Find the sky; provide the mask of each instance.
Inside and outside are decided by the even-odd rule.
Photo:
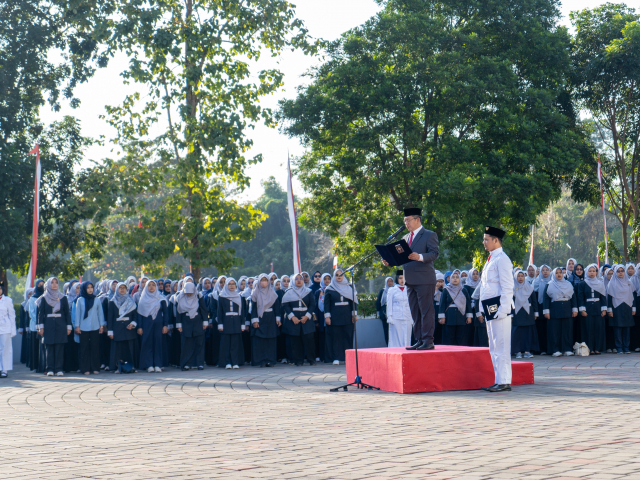
[[[112,59],[107,68],[97,70],[94,76],[86,83],[76,88],[75,96],[81,100],[81,106],[75,110],[66,105],[57,114],[45,106],[41,112],[42,120],[46,125],[66,115],[74,115],[80,120],[83,135],[94,138],[104,135],[107,139],[115,136],[115,131],[99,116],[105,114],[105,105],[119,105],[126,95],[137,90],[144,94],[144,86],[124,85],[120,73],[127,67],[127,59],[123,54]],[[296,14],[304,23],[312,37],[327,40],[335,40],[344,32],[362,24],[381,9],[374,0],[297,0]],[[247,130],[247,135],[254,141],[254,146],[247,154],[248,159],[262,152],[264,162],[249,167],[247,173],[251,180],[251,186],[239,196],[240,200],[249,201],[257,199],[262,193],[261,181],[273,176],[286,189],[286,162],[288,152],[292,157],[301,155],[304,149],[297,139],[291,139],[277,131],[258,124],[254,130]],[[308,79],[303,77],[304,73],[319,63],[320,59],[306,56],[299,52],[288,51],[276,59],[262,58],[257,65],[257,69],[278,67],[284,74],[284,87],[278,94],[262,99],[262,106],[276,109],[279,99],[294,98],[298,87],[305,84]],[[600,0],[567,0],[561,4],[562,23],[570,28],[569,15],[571,11],[598,6],[604,2]],[[106,157],[115,158],[118,150],[106,141],[104,146],[95,145],[87,150],[85,158],[98,161]],[[300,184],[294,180],[294,193],[298,196],[305,196]]]

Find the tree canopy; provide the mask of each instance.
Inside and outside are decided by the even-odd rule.
[[[552,0],[480,1],[388,0],[379,14],[327,47],[328,61],[309,72],[310,84],[300,90],[296,99],[282,101],[279,116],[285,132],[302,140],[308,150],[297,163],[299,178],[311,196],[303,202],[302,224],[338,236],[337,252],[349,262],[383,239],[401,223],[403,206],[422,206],[425,225],[438,233],[441,244],[441,266],[446,258],[453,263],[465,263],[473,253],[482,261],[481,239],[485,223],[504,227],[509,232],[506,247],[517,258],[525,252],[529,227],[550,202],[560,197],[561,187],[588,151],[571,102],[568,82],[570,38],[565,28],[558,27],[558,3]]]

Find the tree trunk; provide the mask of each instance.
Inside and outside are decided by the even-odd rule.
[[[2,283],[3,287],[3,295],[4,295],[8,296],[9,292],[9,287],[7,275],[7,271],[4,269],[0,268],[0,282]]]
[[[621,252],[627,264],[629,262],[628,249],[628,241],[627,234],[628,224],[625,220],[625,222],[622,222],[622,228],[623,248],[623,252]]]

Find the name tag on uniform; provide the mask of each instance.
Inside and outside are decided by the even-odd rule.
[[[267,308],[269,309],[265,309],[264,312],[273,312],[273,309],[271,308]]]
[[[598,298],[589,298],[585,301],[590,302],[597,302],[601,300]]]
[[[292,310],[297,311],[305,311],[308,309],[305,307],[295,307],[297,308],[293,308]],[[340,304],[335,304],[338,305]]]
[[[237,312],[226,312],[226,315],[229,316],[238,316],[239,313]]]
[[[338,306],[342,306],[347,305],[350,303],[346,302],[338,302],[333,305]]]
[[[53,318],[61,317],[61,314],[48,314],[47,317],[55,317]]]
[[[129,319],[129,317],[120,317],[122,318],[118,318],[117,321],[128,321]]]

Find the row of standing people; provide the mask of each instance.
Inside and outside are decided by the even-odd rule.
[[[100,283],[69,281],[61,293],[57,277],[37,281],[35,288],[27,290],[20,312],[20,332],[24,335],[21,361],[33,371],[60,376],[67,372],[97,373],[101,370],[110,370],[117,373],[134,371],[139,368],[152,372],[161,371],[168,366],[203,369],[205,364],[236,369],[247,362],[255,366],[272,366],[280,362],[302,365],[305,359],[312,365],[319,360],[336,364],[344,361],[345,351],[352,346],[357,299],[341,269],[332,275],[316,272],[312,280],[307,273],[277,278],[276,274],[263,274],[257,277],[201,279],[197,286],[191,273],[179,281],[142,277],[139,283],[132,276],[124,283],[109,279]]]
[[[518,267],[514,268],[514,309],[512,321],[512,355],[528,358],[534,354],[573,355],[573,344],[585,342],[592,354],[609,353],[629,353],[632,348],[640,352],[640,320],[636,321],[635,301],[640,291],[640,267],[632,264],[599,267],[593,263],[585,269],[573,259],[569,259],[566,266],[552,269],[546,264],[539,268],[532,264],[524,271]],[[478,308],[480,272],[474,268],[469,271],[455,270],[437,274],[437,286],[434,298],[434,306],[437,316],[435,335],[435,344],[488,347],[486,322]],[[412,323],[401,274],[398,270],[395,283],[392,277],[385,278],[385,286],[378,294],[377,308],[385,333],[385,339],[390,347],[410,345]],[[398,320],[404,313],[404,320]]]

